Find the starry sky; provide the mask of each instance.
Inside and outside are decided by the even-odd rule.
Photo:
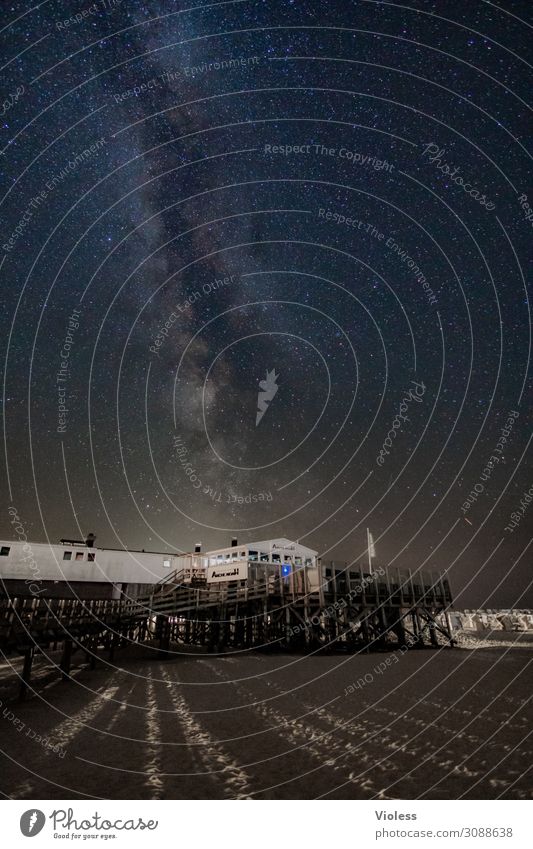
[[[98,545],[162,551],[223,547],[235,535],[241,542],[285,536],[317,549],[325,560],[364,560],[367,526],[376,540],[377,563],[448,571],[459,607],[532,606],[531,579],[531,324],[528,266],[533,200],[529,166],[531,8],[529,2],[329,0],[247,0],[171,2],[110,0],[2,3],[1,226],[3,433],[1,535],[12,539],[8,510],[14,504],[30,539],[55,541],[95,531]],[[274,370],[276,391],[256,425],[259,385]]]

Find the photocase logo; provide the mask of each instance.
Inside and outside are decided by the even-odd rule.
[[[279,376],[273,368],[272,372],[267,370],[265,380],[260,380],[259,383],[260,390],[258,394],[258,399],[256,419],[256,428],[262,419],[279,388],[276,382]]]
[[[20,829],[23,835],[27,837],[32,837],[37,835],[41,831],[45,824],[46,820],[45,814],[41,811],[37,809],[31,809],[22,814],[20,821]]]

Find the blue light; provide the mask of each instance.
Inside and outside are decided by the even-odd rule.
[[[289,564],[283,564],[282,567],[281,571],[282,577],[286,577],[290,575],[291,569],[291,565]]]

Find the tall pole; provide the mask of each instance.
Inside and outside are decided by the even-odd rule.
[[[369,529],[367,527],[367,544],[368,554],[369,572],[371,575],[373,574],[372,569],[371,542],[371,537]]]

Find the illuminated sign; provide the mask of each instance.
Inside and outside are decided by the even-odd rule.
[[[216,582],[242,580],[246,580],[248,575],[248,566],[246,562],[242,563],[228,563],[227,565],[209,566],[207,572],[207,583]]]

